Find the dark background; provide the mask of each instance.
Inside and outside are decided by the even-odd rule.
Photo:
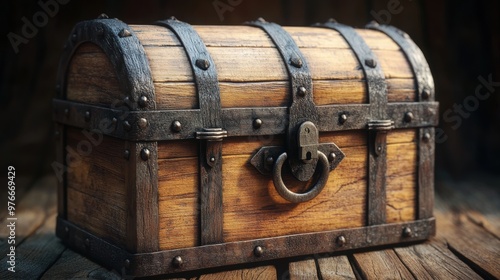
[[[8,33],[23,36],[23,16],[33,23],[33,16],[43,10],[38,1],[2,1],[0,5],[1,52],[0,57],[0,177],[6,177],[8,164],[16,167],[16,180],[20,193],[30,186],[37,178],[52,173],[50,165],[54,160],[55,151],[51,113],[51,99],[55,94],[54,87],[59,58],[65,41],[73,26],[79,21],[96,18],[102,12],[128,23],[147,24],[174,15],[179,19],[193,24],[214,25],[237,24],[260,17],[284,25],[299,25],[304,26],[334,18],[339,22],[361,28],[372,19],[393,25],[407,32],[423,51],[430,65],[436,84],[437,99],[440,103],[440,127],[444,132],[438,136],[436,166],[438,179],[462,180],[473,174],[482,176],[490,174],[500,175],[500,1],[462,0],[435,1],[431,0],[353,0],[347,1],[257,0],[162,1],[158,0],[116,1],[41,0],[42,3],[53,2],[58,4],[58,11],[24,43],[19,44],[17,54],[10,42]],[[474,97],[477,87],[481,85],[479,76],[499,83],[491,87],[489,97],[482,101]],[[457,113],[452,110],[465,105],[463,112]],[[483,87],[480,92],[483,96],[487,95],[487,88]]]

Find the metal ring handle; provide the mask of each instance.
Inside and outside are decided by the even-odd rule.
[[[283,163],[287,160],[287,153],[285,152],[280,155],[276,161],[273,168],[273,180],[276,191],[285,199],[293,203],[299,203],[308,201],[316,197],[322,190],[325,186],[328,180],[330,171],[329,162],[325,154],[320,151],[318,151],[319,160],[321,164],[321,176],[315,184],[310,190],[304,193],[296,193],[291,191],[286,187],[284,183],[281,175]]]

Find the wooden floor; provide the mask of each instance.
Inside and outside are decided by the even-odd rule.
[[[427,242],[406,246],[353,253],[332,255],[326,254],[310,256],[298,259],[267,263],[261,266],[239,267],[187,275],[189,279],[410,279],[500,279],[500,178],[478,176],[473,179],[456,182],[438,182],[436,188],[436,202],[435,215],[437,219],[437,236]],[[90,261],[62,245],[54,233],[56,214],[56,206],[55,177],[44,177],[17,202],[16,251],[16,273],[7,271],[8,231],[5,214],[1,216],[0,239],[1,264],[0,279],[121,279],[119,275]]]

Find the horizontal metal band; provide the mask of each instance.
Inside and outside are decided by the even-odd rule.
[[[126,111],[55,99],[53,103],[54,111],[54,120],[59,123],[84,129],[97,130],[103,134],[131,141],[155,141],[196,138],[196,133],[203,131],[203,126],[200,113],[198,109],[184,110],[140,111]],[[228,108],[222,109],[222,128],[227,131],[227,137],[285,134],[287,126],[287,107],[277,107],[267,108]],[[341,104],[335,105],[318,106],[319,120],[317,127],[320,132],[342,131],[346,130],[367,129],[370,118],[370,104]],[[436,126],[438,122],[438,102],[420,102],[418,103],[388,103],[387,108],[388,119],[393,120],[395,128],[411,128]],[[260,125],[256,129],[255,122],[258,118]]]
[[[69,247],[84,254],[94,260],[104,265],[122,273],[122,276],[132,276],[140,277],[175,273],[217,267],[313,254],[334,252],[400,243],[412,242],[424,240],[435,234],[435,218],[430,218],[404,223],[386,224],[313,233],[300,234],[253,240],[226,243],[148,253],[132,254],[103,240],[64,220],[59,218],[57,222],[56,233]]]

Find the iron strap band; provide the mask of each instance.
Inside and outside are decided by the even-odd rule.
[[[435,132],[433,127],[427,128],[420,128],[418,138],[418,183],[417,218],[427,218],[432,217],[432,212],[434,201],[434,166],[435,144]],[[424,101],[433,101],[435,96],[433,79],[428,65],[422,52],[406,33],[392,26],[382,25],[373,22],[366,26],[368,28],[380,31],[389,36],[401,49],[410,63],[415,79],[418,92],[417,100],[421,102]]]
[[[217,74],[215,64],[202,40],[196,31],[188,24],[172,18],[171,19],[157,22],[156,24],[169,28],[177,37],[183,46],[192,69],[197,89],[200,109],[198,120],[202,126],[204,131],[197,131],[197,138],[202,140],[200,144],[199,158],[200,176],[200,227],[199,232],[201,245],[219,243],[223,242],[223,231],[222,220],[223,216],[222,205],[222,144],[220,140],[228,134],[222,129],[220,93]],[[192,120],[186,119],[186,123]]]
[[[360,35],[352,27],[341,24],[332,20],[320,26],[338,31],[346,41],[354,52],[365,75],[370,105],[370,121],[368,125],[369,132],[368,159],[369,157],[367,208],[367,225],[382,224],[386,222],[386,191],[385,186],[387,165],[386,154],[386,149],[387,145],[386,141],[387,131],[394,127],[393,122],[387,118],[387,86],[384,74],[376,56]]]
[[[313,86],[311,74],[306,60],[299,48],[289,33],[277,24],[266,21],[260,18],[259,20],[247,23],[248,25],[259,27],[268,35],[275,45],[279,52],[284,62],[289,75],[291,88],[292,102],[289,108],[287,139],[287,146],[288,160],[291,170],[295,177],[301,181],[307,181],[313,176],[318,160],[314,159],[310,162],[306,164],[299,160],[298,155],[298,145],[297,134],[298,128],[304,121],[310,121],[317,125],[318,121],[318,111],[313,100]]]
[[[201,114],[199,109],[179,110],[144,111],[127,111],[56,99],[53,102],[53,119],[58,123],[89,130],[94,130],[102,134],[130,141],[160,141],[186,139],[195,139],[197,130],[202,127]],[[258,107],[254,108],[222,108],[221,113],[222,124],[227,131],[228,137],[246,136],[277,135],[286,133],[288,107]],[[366,129],[370,118],[370,104],[338,104],[332,105],[318,106],[319,121],[317,127],[320,132],[328,132]],[[387,116],[394,121],[394,128],[411,128],[436,126],[438,122],[438,102],[400,102],[387,104]],[[176,121],[182,124],[182,130],[178,132],[171,131],[171,124]],[[254,121],[257,117],[262,121],[262,125],[257,131],[254,127]],[[347,115],[348,119],[343,123],[331,121],[337,119],[342,115]],[[411,122],[407,122],[404,117],[407,112],[412,112],[413,118]]]
[[[387,224],[354,228],[283,236],[195,247],[138,254],[132,254],[98,237],[63,219],[57,218],[56,234],[69,247],[117,271],[121,271],[123,276],[129,276],[142,277],[232,265],[259,262],[275,259],[286,258],[322,253],[338,252],[362,248],[419,241],[426,239],[435,234],[435,219],[432,218],[400,223]]]

